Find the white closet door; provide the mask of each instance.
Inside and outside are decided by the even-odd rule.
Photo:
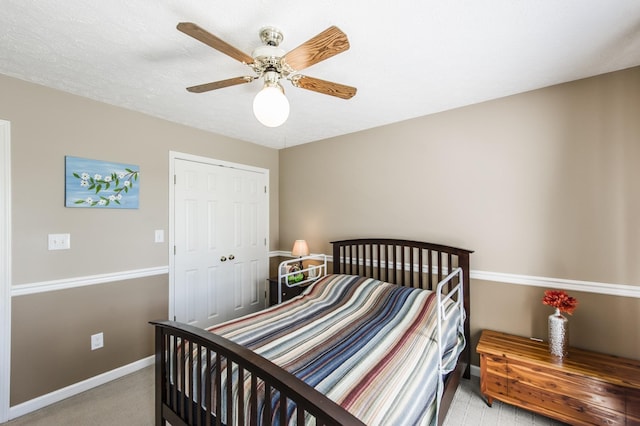
[[[265,308],[265,286],[268,270],[268,249],[266,240],[268,221],[268,195],[266,191],[266,176],[261,173],[186,160],[176,159],[174,163],[175,180],[174,191],[175,248],[174,259],[174,313],[176,320],[203,328]]]
[[[227,294],[233,294],[234,298],[230,318],[235,318],[265,308],[265,287],[268,276],[268,251],[266,238],[267,232],[267,210],[268,203],[263,202],[269,197],[266,193],[266,180],[265,175],[236,169],[228,169],[228,190],[227,199],[230,205],[230,219],[228,228],[232,234],[227,241],[231,242],[229,253],[227,257],[233,277],[226,283],[232,286]]]

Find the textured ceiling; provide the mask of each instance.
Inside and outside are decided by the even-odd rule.
[[[397,0],[393,1],[277,0],[230,2],[198,0],[3,0],[0,4],[0,73],[223,135],[275,148],[282,148],[336,136],[577,79],[640,65],[640,1],[636,0]],[[288,121],[279,128],[265,128],[252,115],[252,99],[262,86],[259,81],[200,94],[188,93],[184,87],[250,74],[250,68],[176,30],[177,22],[192,21],[248,54],[261,43],[257,33],[262,26],[277,26],[285,34],[281,47],[287,52],[332,25],[338,26],[349,38],[352,49],[304,70],[305,75],[357,87],[358,93],[348,101],[283,84],[292,109]]]

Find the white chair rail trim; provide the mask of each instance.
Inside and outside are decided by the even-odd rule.
[[[594,293],[606,295],[627,297],[640,298],[640,286],[554,278],[475,270],[471,270],[471,279],[512,284]],[[93,285],[165,274],[169,273],[168,265],[150,268],[73,278],[64,279],[12,286],[11,291],[12,297]],[[286,251],[271,251],[269,257],[291,257],[291,253]],[[333,262],[332,256],[327,256],[327,262]]]
[[[108,283],[126,280],[165,274],[169,272],[168,266],[161,266],[157,267],[148,268],[104,274],[70,278],[19,285],[12,286],[11,291],[11,296],[13,297],[41,293],[51,291],[68,289],[92,285]]]
[[[596,282],[544,277],[532,276],[494,272],[478,271],[471,270],[471,278],[474,279],[512,284],[568,290],[586,292],[607,295],[640,298],[640,286]]]

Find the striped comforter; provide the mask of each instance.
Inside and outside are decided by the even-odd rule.
[[[372,279],[348,275],[329,275],[312,284],[301,296],[266,310],[213,327],[209,330],[247,347],[285,369],[332,399],[368,425],[435,424],[438,381],[437,318],[435,292],[402,287]],[[444,330],[445,365],[451,372],[465,344],[462,330],[458,330],[459,314],[455,313],[447,320],[448,325]],[[446,310],[458,312],[449,305]]]

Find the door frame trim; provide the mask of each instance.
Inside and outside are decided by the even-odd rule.
[[[11,266],[12,262],[11,249],[11,212],[12,208],[11,199],[11,146],[10,121],[0,120],[0,163],[3,167],[0,171],[0,303],[0,310],[3,314],[0,320],[0,424],[9,420],[10,397],[11,349],[11,293],[12,277]]]
[[[215,166],[227,167],[247,171],[264,174],[266,178],[267,194],[270,194],[269,181],[270,183],[269,169],[262,168],[239,163],[232,162],[191,154],[174,151],[169,151],[169,239],[168,244],[169,272],[169,306],[168,319],[173,320],[175,316],[175,309],[174,305],[175,301],[175,259],[174,255],[175,237],[175,187],[174,183],[175,169],[175,160],[182,160],[202,163]],[[266,218],[266,246],[268,251],[270,244],[270,221],[269,217],[270,201],[268,197],[267,201]]]

